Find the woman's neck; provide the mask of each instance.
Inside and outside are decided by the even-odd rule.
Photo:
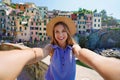
[[[60,47],[64,49],[65,47],[66,49],[66,43],[64,44],[59,44]]]

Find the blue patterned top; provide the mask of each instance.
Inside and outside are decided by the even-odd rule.
[[[68,45],[67,46],[65,49],[62,48],[57,45],[52,45],[53,49],[54,49],[54,53],[51,59],[51,62],[45,76],[45,80],[75,80],[76,68],[76,64],[75,57],[72,52],[72,47]]]

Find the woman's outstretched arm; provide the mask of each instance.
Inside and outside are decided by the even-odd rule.
[[[106,80],[120,80],[120,67],[119,69],[120,64],[120,60],[114,58],[110,58],[99,55],[92,51],[88,49],[78,47],[77,45],[75,49],[74,50],[74,51],[79,60],[83,62],[88,65],[94,69]]]
[[[42,59],[48,55],[49,53],[49,46],[51,45],[46,45],[48,46],[44,46],[46,47],[42,49],[43,48],[33,48],[22,50],[18,50],[4,51],[0,51],[0,80],[13,80],[19,75],[23,68],[26,64],[33,64],[31,63],[36,62]]]
[[[19,74],[22,70],[26,63],[27,63],[31,60],[34,60],[35,56],[34,51],[32,50],[13,50],[9,51],[0,51],[0,80],[15,80],[15,79]]]

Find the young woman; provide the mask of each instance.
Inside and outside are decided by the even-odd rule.
[[[106,80],[120,80],[120,67],[119,69],[120,64],[120,60],[113,58],[109,58],[101,56],[97,54],[92,51],[88,50],[89,49],[80,48],[80,46],[75,43],[71,36],[75,34],[76,30],[75,24],[74,23],[71,19],[64,17],[56,17],[49,22],[47,26],[47,35],[51,37],[51,44],[46,45],[45,48],[26,48],[19,46],[20,49],[23,49],[21,50],[1,51],[0,52],[0,80],[14,80],[20,73],[23,68],[26,64],[31,64],[42,59],[48,55],[50,54],[51,56],[51,63],[49,66],[48,70],[45,75],[45,79],[48,80],[75,80],[75,74],[76,70],[75,57],[76,57],[80,60],[86,64],[90,66],[94,69]],[[11,46],[15,46],[15,47],[17,46],[13,45]]]
[[[63,17],[57,17],[55,18],[50,22],[49,23],[47,26],[47,36],[48,34],[51,38],[51,44],[52,48],[51,53],[51,62],[49,66],[48,70],[45,77],[46,80],[67,80],[65,79],[71,80],[75,80],[76,66],[75,55],[72,50],[73,45],[76,44],[74,40],[72,39],[72,35],[74,35],[76,31],[76,26],[75,28],[74,22],[71,21],[71,19]]]

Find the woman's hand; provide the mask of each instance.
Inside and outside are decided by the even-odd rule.
[[[78,44],[74,44],[72,48],[72,50],[76,57],[79,57],[80,52],[81,48]]]
[[[46,51],[47,51],[49,54],[52,49],[52,45],[51,44],[47,44],[44,49]]]
[[[49,54],[51,50],[52,49],[51,44],[46,45],[44,48],[31,48],[33,49],[36,56],[36,61],[38,61],[44,58],[49,55]]]

